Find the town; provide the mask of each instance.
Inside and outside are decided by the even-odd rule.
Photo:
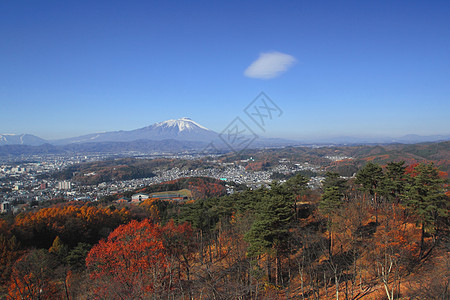
[[[213,156],[209,157],[208,162],[215,167],[204,169],[182,169],[176,167],[165,170],[152,170],[156,176],[147,178],[139,178],[127,180],[115,180],[91,185],[81,184],[73,181],[56,179],[51,175],[72,165],[114,159],[112,155],[99,155],[85,154],[87,155],[67,156],[50,155],[27,157],[23,158],[22,162],[6,161],[0,163],[0,200],[2,213],[12,212],[16,213],[38,205],[43,202],[54,200],[63,201],[98,201],[108,196],[145,187],[151,185],[187,177],[208,177],[238,184],[242,184],[251,189],[269,185],[273,180],[273,173],[288,175],[307,170],[318,173],[323,172],[323,167],[305,162],[301,163],[297,162],[293,163],[286,159],[279,160],[279,164],[268,170],[255,171],[246,169],[244,165],[250,161],[255,161],[251,158],[234,162],[222,162]],[[174,159],[199,159],[199,155],[170,155],[166,154],[162,157]],[[319,186],[324,176],[315,176],[310,179],[309,185],[314,188]],[[233,187],[227,185],[227,192],[230,194],[234,193]],[[87,176],[94,176],[95,172],[83,174]],[[147,156],[146,159],[153,158],[161,156]]]

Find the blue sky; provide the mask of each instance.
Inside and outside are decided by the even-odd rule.
[[[0,133],[30,133],[49,139],[103,131],[136,129],[167,119],[189,117],[212,130],[221,131],[237,116],[253,127],[243,110],[262,90],[284,111],[281,117],[270,121],[264,134],[255,127],[255,133],[267,136],[299,139],[314,137],[343,136],[400,136],[406,134],[450,134],[450,1],[141,1],[0,1]],[[267,76],[258,76],[259,69],[247,70],[260,57],[281,54],[270,63],[279,65]]]

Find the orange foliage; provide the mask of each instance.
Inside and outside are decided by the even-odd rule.
[[[218,183],[209,183],[202,179],[197,179],[196,181],[189,184],[189,190],[191,190],[193,197],[197,199],[204,199],[210,197],[221,196],[226,194],[226,188],[222,185]]]
[[[411,176],[412,177],[416,177],[419,173],[420,172],[416,169],[419,165],[419,163],[415,163],[407,166],[405,172],[406,174]],[[443,171],[438,171],[438,177],[442,179],[447,179],[448,177],[448,173]]]
[[[174,269],[174,256],[186,253],[187,242],[193,233],[188,224],[177,226],[172,222],[163,227],[147,219],[140,222],[134,220],[127,224],[120,226],[110,234],[107,240],[103,240],[92,248],[86,259],[86,264],[90,273],[90,278],[98,283],[97,294],[101,297],[112,297],[109,294],[112,290],[121,297],[129,299],[140,298],[172,289],[175,282]]]
[[[93,233],[103,228],[109,228],[113,229],[119,225],[125,223],[129,218],[129,212],[124,208],[120,210],[112,210],[108,208],[99,206],[78,205],[72,205],[56,206],[41,209],[37,211],[19,215],[15,218],[14,230],[18,234],[22,241],[31,243],[32,242],[41,247],[48,248],[51,244],[56,236],[59,236],[66,242],[73,240],[75,244],[81,240],[74,240],[77,237],[90,242],[95,242],[100,238]]]
[[[151,198],[144,200],[140,205],[143,207],[145,207],[149,214],[149,218],[152,220],[157,221],[159,220],[159,211],[156,204],[154,203],[158,200],[155,198]]]
[[[108,290],[114,289],[126,298],[143,297],[146,293],[154,291],[155,285],[164,280],[167,276],[167,265],[165,261],[166,256],[161,238],[161,234],[159,226],[147,220],[140,222],[134,220],[126,225],[120,226],[110,234],[107,240],[103,240],[92,248],[86,259],[86,264],[90,272],[90,279],[99,281],[99,290],[96,292],[104,297],[108,295]],[[136,291],[133,286],[137,283],[139,287]]]
[[[32,224],[42,223],[50,228],[59,229],[64,220],[70,217],[80,218],[88,223],[97,223],[105,219],[118,215],[125,219],[128,213],[125,209],[118,211],[109,209],[104,207],[90,206],[85,205],[80,207],[73,205],[69,205],[67,206],[59,207],[57,206],[48,208],[44,208],[36,212],[23,215],[20,215],[16,220],[16,226],[22,226],[26,227]]]
[[[52,280],[49,267],[46,263],[46,254],[41,250],[35,250],[26,254],[16,261],[13,267],[9,286],[8,287],[8,296],[12,299],[60,299],[62,295],[60,295],[57,284]]]
[[[381,252],[389,252],[398,257],[401,255],[407,255],[411,257],[418,252],[419,247],[418,242],[420,239],[420,230],[413,224],[405,222],[398,218],[394,217],[395,218],[390,218],[389,222],[382,222],[376,232],[374,237],[377,243],[377,250]]]
[[[393,207],[392,213],[384,214],[379,217],[380,223],[373,237],[373,248],[370,252],[371,257],[377,261],[385,261],[385,257],[390,257],[397,265],[399,272],[405,271],[411,261],[415,259],[415,255],[419,252],[419,244],[421,231],[412,220],[407,219],[404,214],[404,209],[401,207]]]
[[[363,160],[368,161],[372,161],[376,159],[383,160],[389,159],[389,154],[386,154],[382,155],[377,155],[371,156],[364,158],[363,159]]]
[[[14,236],[12,238],[8,239],[4,236],[0,234],[0,285],[4,285],[9,279],[10,275],[12,271],[12,267],[14,263],[23,253],[20,249],[16,239]]]
[[[413,164],[411,164],[407,166],[405,172],[406,174],[412,176],[410,177],[415,177],[419,174],[417,170],[416,169],[417,165],[418,166],[420,165],[417,163]]]

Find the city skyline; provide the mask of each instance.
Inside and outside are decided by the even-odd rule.
[[[283,115],[269,124],[264,132],[258,131],[258,135],[300,140],[313,137],[350,136],[401,136],[409,134],[429,135],[449,133],[450,89],[450,19],[450,3],[443,1],[428,3],[411,1],[366,3],[351,2],[341,5],[330,1],[321,3],[291,2],[282,3],[249,1],[244,3],[234,1],[223,3],[201,2],[112,2],[108,1],[59,3],[55,1],[44,1],[37,3],[1,2],[0,33],[4,41],[0,51],[0,102],[1,106],[0,133],[33,134],[45,139],[57,139],[99,132],[136,129],[169,119],[188,117],[219,133],[238,116],[247,121],[244,110],[261,92],[265,92],[283,111]]]

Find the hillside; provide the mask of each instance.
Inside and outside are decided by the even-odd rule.
[[[238,155],[234,154],[223,155],[221,159],[226,162],[231,162],[248,159],[252,157],[259,162],[263,161],[266,167],[276,166],[281,159],[286,159],[292,162],[299,163],[306,162],[323,167],[327,170],[335,171],[344,175],[349,176],[353,174],[361,167],[370,161],[382,164],[392,161],[404,161],[408,164],[413,164],[421,162],[432,162],[438,166],[443,172],[450,172],[450,141],[446,142],[418,144],[409,145],[405,144],[381,145],[372,146],[368,145],[362,146],[350,146],[340,147],[336,146],[328,147],[289,147],[273,149],[265,149],[257,150],[249,149],[244,151]],[[342,158],[333,161],[330,157]]]
[[[154,172],[168,170],[176,167],[184,170],[208,168],[213,165],[201,161],[177,159],[146,159],[124,158],[72,165],[61,171],[53,174],[52,177],[61,180],[71,180],[77,183],[89,185],[118,180],[125,180],[150,177],[155,176]]]
[[[298,174],[282,184],[274,183],[269,187],[226,195],[224,182],[209,178],[184,178],[129,192],[146,192],[175,191],[185,187],[191,191],[195,201],[163,201],[151,199],[138,203],[114,203],[104,199],[95,203],[72,202],[37,208],[14,215],[0,217],[0,255],[2,275],[0,279],[0,297],[7,299],[58,299],[66,297],[77,299],[166,299],[308,299],[448,299],[449,269],[448,182],[432,164],[423,164],[413,167],[390,162],[387,169],[372,163],[359,170],[355,179],[347,180],[329,173],[321,190],[308,189],[307,179]],[[370,154],[383,154],[377,149]],[[40,287],[27,289],[27,284]],[[372,190],[375,181],[378,193]]]

